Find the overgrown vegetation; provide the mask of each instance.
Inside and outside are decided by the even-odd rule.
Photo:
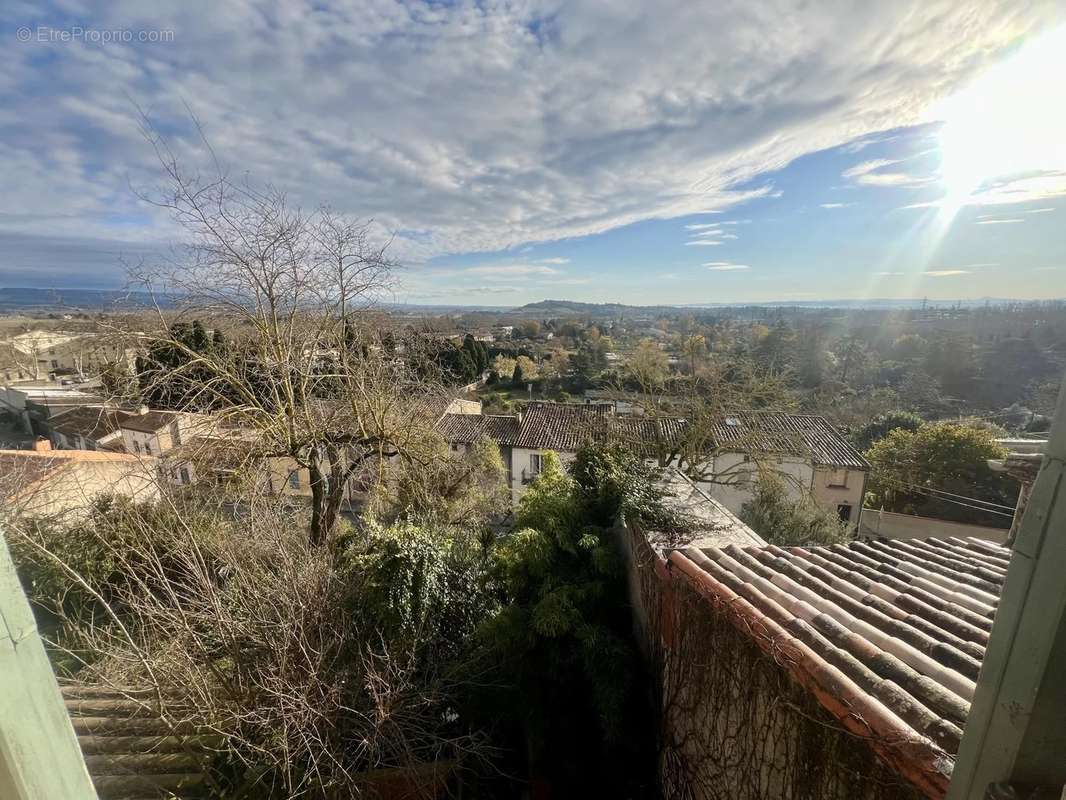
[[[760,477],[752,498],[743,505],[739,517],[768,543],[778,545],[825,545],[845,542],[850,538],[849,529],[833,512],[818,505],[806,495],[791,497],[783,480],[772,474],[765,474]]]
[[[270,496],[239,506],[209,502],[205,492],[165,497],[149,503],[102,498],[85,518],[67,525],[16,523],[9,535],[25,587],[35,605],[59,670],[94,684],[153,688],[167,721],[221,736],[214,776],[234,796],[322,798],[359,795],[371,770],[411,771],[429,762],[454,766],[451,780],[470,796],[518,796],[528,781],[547,782],[559,791],[647,797],[655,767],[647,685],[633,641],[622,564],[611,529],[622,514],[662,528],[681,528],[686,520],[665,508],[652,470],[623,448],[584,449],[567,472],[548,454],[543,472],[523,497],[510,532],[491,536],[488,512],[471,493],[426,492],[441,476],[478,474],[482,490],[501,486],[499,456],[486,445],[475,446],[469,461],[453,456],[433,480],[397,474],[393,499],[338,529],[324,547],[308,540],[302,509]]]

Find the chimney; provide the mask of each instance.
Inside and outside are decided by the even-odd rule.
[[[33,442],[32,449],[36,452],[50,452],[52,449],[52,445],[49,439],[39,437]]]

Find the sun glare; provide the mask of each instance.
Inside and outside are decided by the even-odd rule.
[[[1066,169],[1066,26],[1026,43],[1016,54],[992,68],[961,92],[947,99],[934,110],[933,117],[944,122],[939,136],[942,162],[941,171],[949,205],[962,205],[984,182],[1005,176]]]

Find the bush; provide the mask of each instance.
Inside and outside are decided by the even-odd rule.
[[[761,476],[752,499],[743,505],[739,517],[768,543],[778,545],[824,545],[845,542],[850,536],[848,528],[834,513],[819,506],[810,497],[790,498],[786,486],[779,477],[769,474]]]
[[[240,796],[321,798],[358,795],[360,774],[376,768],[405,768],[441,758],[478,759],[486,741],[457,711],[469,670],[470,634],[495,609],[486,578],[487,561],[474,536],[446,526],[411,521],[343,533],[331,548],[311,546],[303,528],[284,506],[264,501],[232,513],[221,507],[185,508],[168,499],[153,504],[115,504],[100,508],[86,523],[60,531],[23,531],[11,537],[37,606],[52,604],[78,678],[95,684],[155,689],[163,700],[162,717],[169,722],[215,732],[223,737],[222,760],[228,762],[225,788]],[[66,598],[64,589],[85,595],[72,614],[52,597]]]
[[[546,454],[541,474],[523,496],[516,515],[515,532],[501,542],[496,551],[494,572],[505,606],[480,631],[486,650],[499,665],[497,681],[502,688],[492,700],[497,713],[520,721],[531,779],[546,780],[570,796],[638,796],[650,789],[654,762],[645,679],[634,642],[623,565],[610,527],[626,503],[626,487],[636,488],[640,478],[624,474],[633,457],[611,449],[605,451],[583,450],[567,476],[554,453]],[[633,512],[651,502],[652,489],[640,489]]]
[[[901,429],[909,431],[915,431],[923,424],[923,420],[916,414],[905,411],[896,411],[880,415],[856,430],[851,437],[857,449],[864,452],[870,448],[875,442],[883,438],[894,430]]]

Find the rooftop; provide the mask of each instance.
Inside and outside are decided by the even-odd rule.
[[[144,413],[135,413],[131,415],[121,423],[121,428],[148,433],[153,433],[163,429],[179,416],[180,412],[157,410]]]
[[[870,465],[858,450],[851,445],[824,417],[812,415],[800,415],[777,412],[744,412],[722,417],[712,428],[713,438],[720,447],[733,443],[744,446],[745,450],[781,453],[811,456],[815,464],[868,470]]]
[[[1009,549],[977,539],[946,538],[880,542],[857,542],[829,547],[688,547],[671,551],[667,561],[703,595],[734,615],[734,625],[787,668],[792,676],[813,691],[820,703],[854,733],[868,737],[880,756],[932,796],[942,795],[948,782],[970,706],[1009,561]]]
[[[531,403],[521,417],[518,434],[514,443],[516,447],[574,452],[586,443],[620,443],[648,450],[659,444],[670,445],[678,440],[685,427],[685,420],[675,417],[652,418],[616,415],[605,405]]]
[[[53,430],[68,436],[80,435],[85,438],[96,440],[117,432],[124,420],[131,416],[130,412],[99,406],[80,406],[56,415],[48,423]]]
[[[650,453],[658,446],[669,447],[678,442],[690,423],[684,418],[673,416],[646,417],[616,414],[606,405],[540,403],[531,403],[522,416],[514,447],[572,452],[586,442],[627,444]],[[824,417],[773,412],[743,412],[723,416],[712,426],[707,440],[728,451],[732,445],[737,451],[792,455],[811,458],[815,464],[842,468],[869,469],[869,463]]]
[[[517,417],[504,415],[460,414],[443,414],[436,428],[447,441],[470,444],[474,443],[486,437],[503,446],[512,446],[518,434],[519,426]]]

